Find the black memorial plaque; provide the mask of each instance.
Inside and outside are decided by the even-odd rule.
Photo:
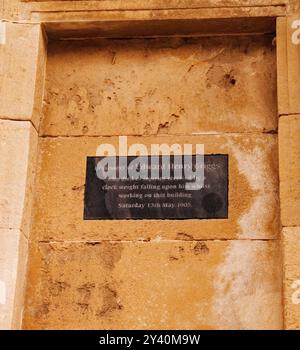
[[[115,179],[107,179],[103,180],[98,178],[96,171],[97,164],[103,158],[99,157],[87,157],[86,182],[84,204],[84,220],[113,219],[223,219],[228,218],[228,155],[204,155],[204,187],[197,190],[190,190],[186,189],[185,184],[190,181],[183,179],[175,179],[172,170],[169,179],[163,179],[161,169],[159,175],[159,179]],[[169,165],[173,170],[176,163],[175,157],[171,155]],[[127,164],[128,164],[137,157],[127,157]],[[151,165],[151,157],[144,157]],[[116,157],[116,164],[119,164],[120,157]],[[195,162],[195,156],[193,156],[193,165]],[[162,164],[162,157],[160,157],[160,164]]]

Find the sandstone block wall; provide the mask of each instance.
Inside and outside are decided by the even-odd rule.
[[[54,42],[48,46],[48,56],[44,105],[40,131],[40,143],[31,241],[29,271],[24,320],[24,328],[151,328],[236,329],[267,328],[278,329],[282,328],[281,287],[281,265],[279,243],[279,225],[278,158],[276,100],[275,51],[271,35],[243,37],[105,40]],[[154,143],[204,144],[206,154],[229,154],[229,218],[221,220],[147,220],[103,221],[83,220],[86,157],[94,155],[99,144],[110,143],[118,148],[118,135],[129,135],[128,144],[144,143],[147,147]]]

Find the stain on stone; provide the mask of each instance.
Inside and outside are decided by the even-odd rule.
[[[95,283],[89,283],[89,282],[84,284],[78,288],[77,289],[77,290],[80,294],[82,298],[85,302],[90,299],[92,292],[92,291],[95,287]]]
[[[44,317],[42,316],[46,316],[50,312],[49,308],[50,304],[48,303],[41,303],[43,304],[39,305],[35,308],[34,315],[34,317],[38,319]]]
[[[102,317],[109,316],[115,311],[124,309],[120,302],[117,292],[111,287],[109,285],[105,285],[103,288],[103,304],[100,310],[97,311],[96,316],[98,317]]]
[[[179,258],[171,255],[169,258],[169,260],[174,261],[179,260]]]
[[[65,282],[61,281],[50,281],[48,288],[50,295],[55,296],[57,296],[63,292],[66,288],[70,287],[70,285]]]
[[[87,242],[84,244],[94,246],[99,245],[102,243],[98,241],[89,241],[91,242]]]
[[[187,72],[189,73],[193,68],[195,65],[196,64],[192,64],[192,66],[191,64]]]
[[[84,189],[85,185],[80,185],[82,186],[74,186],[72,187],[72,191],[82,191]]]
[[[103,242],[100,246],[100,254],[101,260],[105,268],[106,268],[110,270],[114,268],[116,263],[121,259],[122,247],[122,245],[117,243]]]
[[[89,130],[88,126],[84,125],[82,128],[82,133],[85,134],[89,131]]]
[[[79,308],[81,313],[84,314],[87,312],[88,312],[89,306],[89,304],[87,303],[77,303],[77,305]]]
[[[176,245],[171,249],[169,256],[169,260],[172,261],[177,261],[183,259],[184,259],[184,248],[182,246]]]
[[[162,132],[164,129],[168,129],[170,125],[169,122],[164,122],[166,123],[159,123],[157,131],[158,134]]]
[[[225,83],[232,84],[230,85],[234,85],[236,84],[236,80],[232,74],[228,73],[224,76],[225,82]]]
[[[79,122],[78,118],[72,114],[68,113],[70,114],[67,114],[66,118],[69,120],[71,125],[73,126],[77,126]]]
[[[221,88],[229,89],[236,85],[237,80],[236,79],[234,73],[232,69],[228,71],[225,67],[222,66],[212,65],[209,69],[206,74],[207,78],[207,87],[209,88],[213,85],[215,85]]]
[[[157,130],[157,134],[159,134],[167,132],[176,122],[180,117],[180,115],[173,113],[172,113],[169,118],[169,120],[163,123],[159,123]]]
[[[209,253],[209,249],[205,243],[201,241],[197,242],[193,249],[195,255],[203,254],[207,254]]]
[[[150,123],[146,123],[144,127],[144,133],[147,135],[149,135],[151,131],[151,124]]]
[[[193,236],[189,234],[183,233],[177,233],[176,239],[181,240],[189,241],[190,240],[194,240]]]

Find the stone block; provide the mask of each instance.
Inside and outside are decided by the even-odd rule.
[[[248,36],[240,37],[144,39],[124,40],[97,40],[93,42],[81,41],[62,41],[49,44],[45,101],[40,134],[48,136],[113,135],[190,134],[204,132],[261,132],[276,131],[278,123],[276,104],[276,91],[275,48],[272,44],[272,36]]]
[[[278,237],[279,223],[279,207],[277,139],[277,135],[251,134],[232,135],[171,136],[149,137],[134,137],[128,138],[128,146],[137,143],[142,143],[150,150],[150,144],[193,144],[204,144],[205,154],[229,154],[229,219],[191,220],[125,220],[121,222],[117,220],[83,220],[85,179],[86,173],[86,156],[95,156],[97,148],[100,144],[110,143],[118,149],[119,138],[115,137],[66,137],[42,138],[40,142],[40,150],[37,179],[35,208],[33,221],[32,239],[37,240],[133,240],[148,240],[157,238],[172,239],[224,239],[243,238],[268,239]]]
[[[140,242],[65,242],[32,244],[31,249],[31,259],[24,322],[24,329],[278,329],[282,328],[281,279],[281,269],[278,242],[270,241],[249,241],[245,241]]]
[[[25,287],[25,281],[27,262],[28,247],[27,240],[21,232],[20,230],[0,229],[0,329],[20,329],[22,321],[22,317],[24,301]]]
[[[278,109],[280,115],[296,114],[300,114],[300,15],[294,15],[292,16],[277,18],[277,69],[278,101]]]
[[[285,226],[293,226],[300,225],[300,115],[292,115],[288,116],[281,116],[279,124],[279,151],[280,185],[280,195],[281,217],[282,224]]]
[[[285,328],[291,330],[300,330],[300,253],[300,226],[298,227],[287,227],[283,229],[283,242],[284,264],[284,318]]]
[[[1,22],[1,26],[5,28],[5,34],[4,43],[0,45],[0,93],[1,97],[0,104],[0,118],[16,120],[31,120],[37,129],[38,128],[41,115],[42,102],[44,89],[44,77],[46,57],[46,48],[41,26],[36,24],[20,24],[5,22]]]

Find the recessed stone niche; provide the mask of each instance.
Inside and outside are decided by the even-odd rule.
[[[280,256],[278,244],[279,228],[276,87],[276,58],[272,35],[250,36],[72,40],[54,41],[49,44],[43,118],[41,122],[35,203],[31,238],[28,280],[24,324],[25,329],[87,328],[104,329],[136,328],[224,329],[277,329],[282,327]],[[111,143],[117,147],[119,135],[129,135],[129,143],[144,143],[147,147],[154,143],[204,144],[206,154],[227,154],[229,161],[229,219],[194,220],[127,220],[123,221],[83,220],[83,199],[85,183],[86,157],[95,155],[97,147],[102,143]]]

